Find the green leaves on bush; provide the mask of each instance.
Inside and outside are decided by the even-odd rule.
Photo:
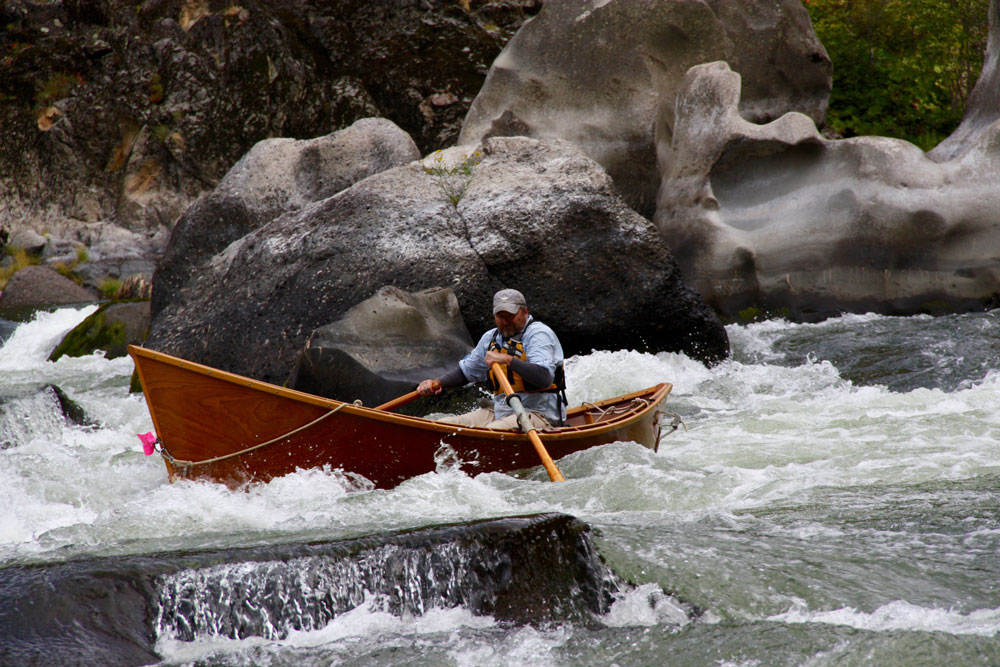
[[[950,134],[961,120],[967,100],[981,69],[988,36],[988,0],[803,0],[817,34],[833,62],[833,86],[827,120],[829,126],[844,137],[871,135],[895,137],[910,141],[924,150],[931,149]]]

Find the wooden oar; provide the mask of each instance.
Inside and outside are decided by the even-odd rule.
[[[527,413],[524,409],[519,398],[514,393],[513,389],[498,363],[494,363],[491,367],[494,374],[508,398],[508,403],[517,416],[520,429],[527,434],[549,476],[552,481],[566,481],[546,450],[537,431],[532,425]]]
[[[391,411],[403,406],[419,398],[421,394],[415,390],[406,394],[396,398],[390,401],[375,407],[376,410]]]

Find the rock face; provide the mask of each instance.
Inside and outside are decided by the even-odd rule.
[[[63,305],[68,304],[94,302],[97,296],[50,268],[41,266],[27,266],[13,275],[0,295],[0,307]]]
[[[343,130],[312,140],[270,139],[259,142],[229,171],[214,191],[193,204],[175,226],[164,256],[154,277],[153,314],[163,307],[165,295],[185,283],[203,262],[225,248],[228,244],[286,212],[295,211],[312,202],[326,198],[375,173],[420,159],[419,151],[410,137],[391,121],[373,118],[360,120]]]
[[[435,288],[412,294],[393,287],[384,287],[373,296],[348,310],[342,318],[315,331],[300,355],[294,372],[288,384],[290,388],[342,400],[360,399],[367,406],[379,405],[411,391],[423,379],[439,376],[448,370],[473,347],[473,341],[462,319],[457,298],[451,289]]]
[[[164,295],[163,307],[154,317],[147,346],[234,372],[281,384],[294,365],[295,356],[315,329],[331,322],[387,284],[412,292],[443,285],[455,291],[466,326],[476,335],[492,324],[491,297],[499,287],[517,287],[524,292],[535,314],[558,332],[567,355],[610,347],[684,351],[695,358],[713,362],[728,355],[726,331],[701,299],[682,283],[675,261],[653,226],[626,206],[601,167],[564,142],[545,142],[524,138],[493,138],[454,167],[411,164],[376,174],[329,198],[283,216],[247,234],[215,256],[182,287]],[[466,180],[456,191],[454,177]]]
[[[808,15],[799,0],[706,0],[694,2],[663,2],[656,0],[552,0],[512,38],[494,64],[480,94],[474,99],[460,136],[460,144],[476,143],[486,137],[517,135],[568,140],[605,167],[631,206],[648,217],[652,215],[659,180],[653,129],[660,109],[671,109],[685,72],[695,64],[725,59],[749,82],[739,110],[749,120],[765,123],[793,110],[804,112],[820,124],[825,117],[832,76],[831,62],[812,30]],[[673,124],[669,112],[660,122],[667,130]]]
[[[837,141],[823,140],[808,117],[793,112],[763,126],[746,121],[739,114],[740,77],[724,63],[710,63],[691,68],[676,101],[673,128],[662,131],[659,145],[663,175],[655,223],[681,261],[685,277],[717,311],[730,316],[749,306],[811,320],[844,311],[906,314],[979,308],[994,298],[1000,284],[1000,199],[1000,125],[981,132],[962,155],[948,162],[936,162],[908,142],[880,137],[863,137]]]
[[[268,137],[313,138],[371,116],[389,117],[415,137],[424,152],[453,141],[466,110],[504,42],[534,8],[535,0],[479,3],[469,12],[452,0],[339,0],[331,4],[302,0],[275,3],[252,0],[158,0],[137,3],[120,0],[69,0],[45,3],[9,0],[0,7],[3,53],[0,64],[0,229],[34,225],[61,235],[63,227],[103,221],[146,234],[174,223],[192,201],[211,188],[253,144]]]

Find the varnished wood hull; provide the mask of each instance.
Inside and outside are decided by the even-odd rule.
[[[353,405],[268,384],[132,345],[128,350],[134,360],[171,480],[186,478],[211,480],[235,486],[252,481],[265,481],[302,469],[325,466],[362,476],[378,487],[387,488],[435,469],[442,453],[454,454],[468,473],[518,470],[540,464],[525,433],[469,428]],[[618,441],[634,441],[655,449],[659,435],[660,407],[672,387],[666,382],[633,394],[571,409],[566,427],[542,433],[543,442],[553,460],[586,448]]]

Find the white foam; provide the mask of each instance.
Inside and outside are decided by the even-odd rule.
[[[829,611],[810,611],[798,608],[772,617],[768,620],[790,623],[821,623],[847,626],[865,630],[878,631],[904,630],[911,631],[942,632],[957,635],[971,635],[994,637],[1000,629],[1000,609],[986,609],[963,613],[951,609],[929,608],[914,605],[900,599],[882,606],[870,613],[861,612],[853,608],[845,608]]]
[[[657,584],[644,584],[619,597],[613,604],[611,610],[600,619],[607,625],[613,627],[672,625],[680,627],[688,624],[690,620],[687,612],[677,599],[664,593]]]
[[[199,637],[190,643],[170,637],[160,637],[154,649],[169,662],[190,662],[204,659],[213,655],[241,653],[255,647],[268,647],[315,648],[329,646],[350,640],[363,639],[367,641],[391,640],[399,636],[411,638],[453,632],[463,629],[482,629],[494,627],[495,622],[492,616],[477,616],[461,607],[446,609],[434,608],[419,616],[400,617],[378,610],[379,605],[375,597],[369,595],[361,605],[336,617],[323,628],[310,631],[290,631],[285,639],[267,640],[257,637],[237,639],[215,636]]]
[[[18,326],[13,333],[0,347],[0,370],[5,371],[31,370],[37,367],[40,363],[45,361],[54,348],[69,331],[98,309],[98,305],[90,305],[78,308],[65,308],[50,312],[38,312],[32,321]]]

